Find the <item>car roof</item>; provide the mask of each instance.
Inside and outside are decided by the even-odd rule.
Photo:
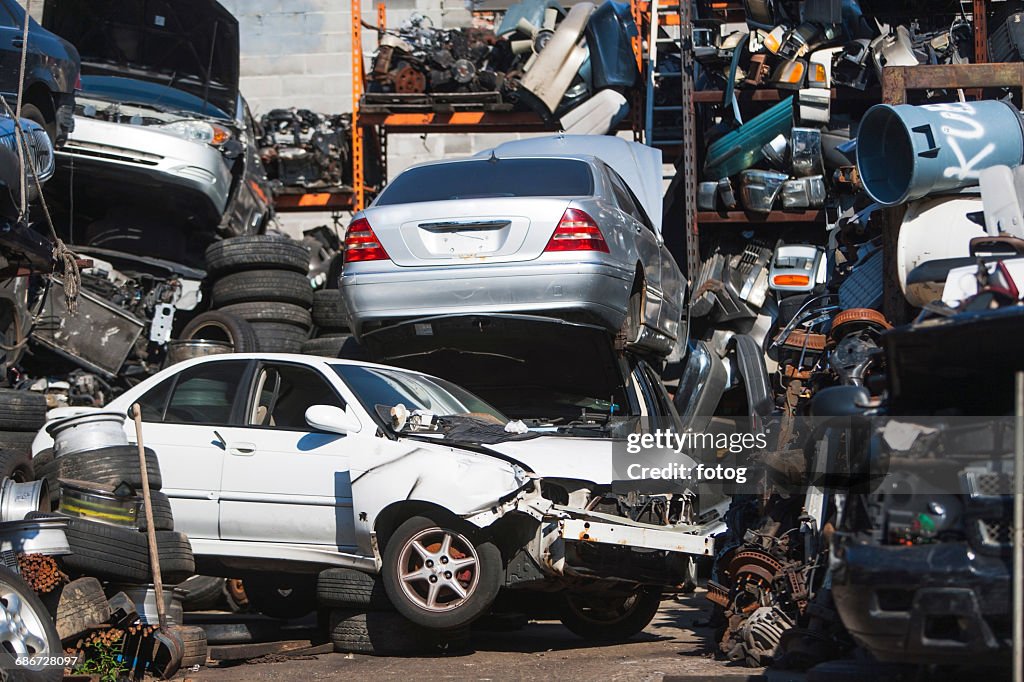
[[[165,369],[180,370],[214,361],[239,360],[287,361],[301,363],[313,366],[320,365],[345,365],[358,366],[402,372],[420,375],[441,381],[446,380],[435,376],[413,370],[370,362],[338,358],[330,358],[304,354],[255,352],[257,353],[233,353],[209,355],[182,361]]]

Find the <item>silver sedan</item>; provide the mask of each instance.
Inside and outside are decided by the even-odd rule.
[[[600,324],[614,334],[622,332],[627,346],[667,355],[679,337],[686,283],[661,234],[661,154],[656,149],[608,136],[558,136],[510,142],[472,158],[429,163],[411,167],[396,177],[368,208],[354,216],[345,237],[345,262],[340,284],[355,336],[398,321],[443,314],[502,313],[534,314]]]

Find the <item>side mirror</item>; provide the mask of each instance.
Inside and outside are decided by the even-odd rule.
[[[322,405],[315,405],[308,408],[305,413],[305,419],[310,426],[317,430],[343,434],[360,432],[361,424],[356,418],[345,410],[334,406]]]

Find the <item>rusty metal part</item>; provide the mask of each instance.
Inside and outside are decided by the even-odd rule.
[[[888,322],[882,313],[872,309],[864,308],[852,308],[838,313],[832,321],[831,336],[833,340],[838,341],[852,333],[867,329],[873,329],[880,331],[891,329],[892,325]]]
[[[808,332],[793,329],[782,343],[783,347],[800,350],[821,351],[825,349],[828,339],[824,334]]]
[[[735,581],[739,581],[742,576],[747,575],[755,576],[771,583],[784,567],[782,563],[764,551],[758,550],[745,550],[736,553],[729,564],[728,573]]]
[[[412,94],[424,93],[426,90],[426,76],[421,72],[405,62],[399,62],[395,69],[391,70],[388,74],[388,79],[391,83],[395,93]]]
[[[724,586],[716,582],[709,580],[706,585],[707,592],[706,595],[707,599],[724,608],[729,605],[729,598],[728,589]]]
[[[19,572],[21,576],[36,593],[45,594],[50,592],[69,581],[69,577],[60,570],[55,560],[50,556],[39,554],[19,554],[17,558]]]
[[[243,609],[248,607],[249,601],[248,597],[245,591],[244,585],[242,579],[227,579],[225,582],[225,589],[229,598],[233,600],[234,604]]]

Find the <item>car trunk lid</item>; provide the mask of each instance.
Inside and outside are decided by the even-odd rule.
[[[565,198],[499,197],[481,199],[438,201],[380,206],[367,209],[365,215],[380,242],[394,263],[399,266],[418,267],[527,261],[540,256],[571,201]]]
[[[43,13],[43,26],[75,45],[81,56],[81,74],[86,75],[111,75],[150,81],[186,91],[209,102],[230,116],[235,114],[239,85],[239,24],[232,14],[214,0],[46,0]]]
[[[618,406],[615,415],[624,414],[627,409],[625,391],[627,371],[614,348],[611,336],[601,327],[536,316],[503,314],[437,316],[409,321],[375,330],[362,336],[361,341],[374,361],[441,377],[470,390],[512,418],[548,418],[550,409],[565,412],[567,403],[552,407],[553,396],[573,396],[598,399]],[[577,416],[584,405],[574,411]]]

